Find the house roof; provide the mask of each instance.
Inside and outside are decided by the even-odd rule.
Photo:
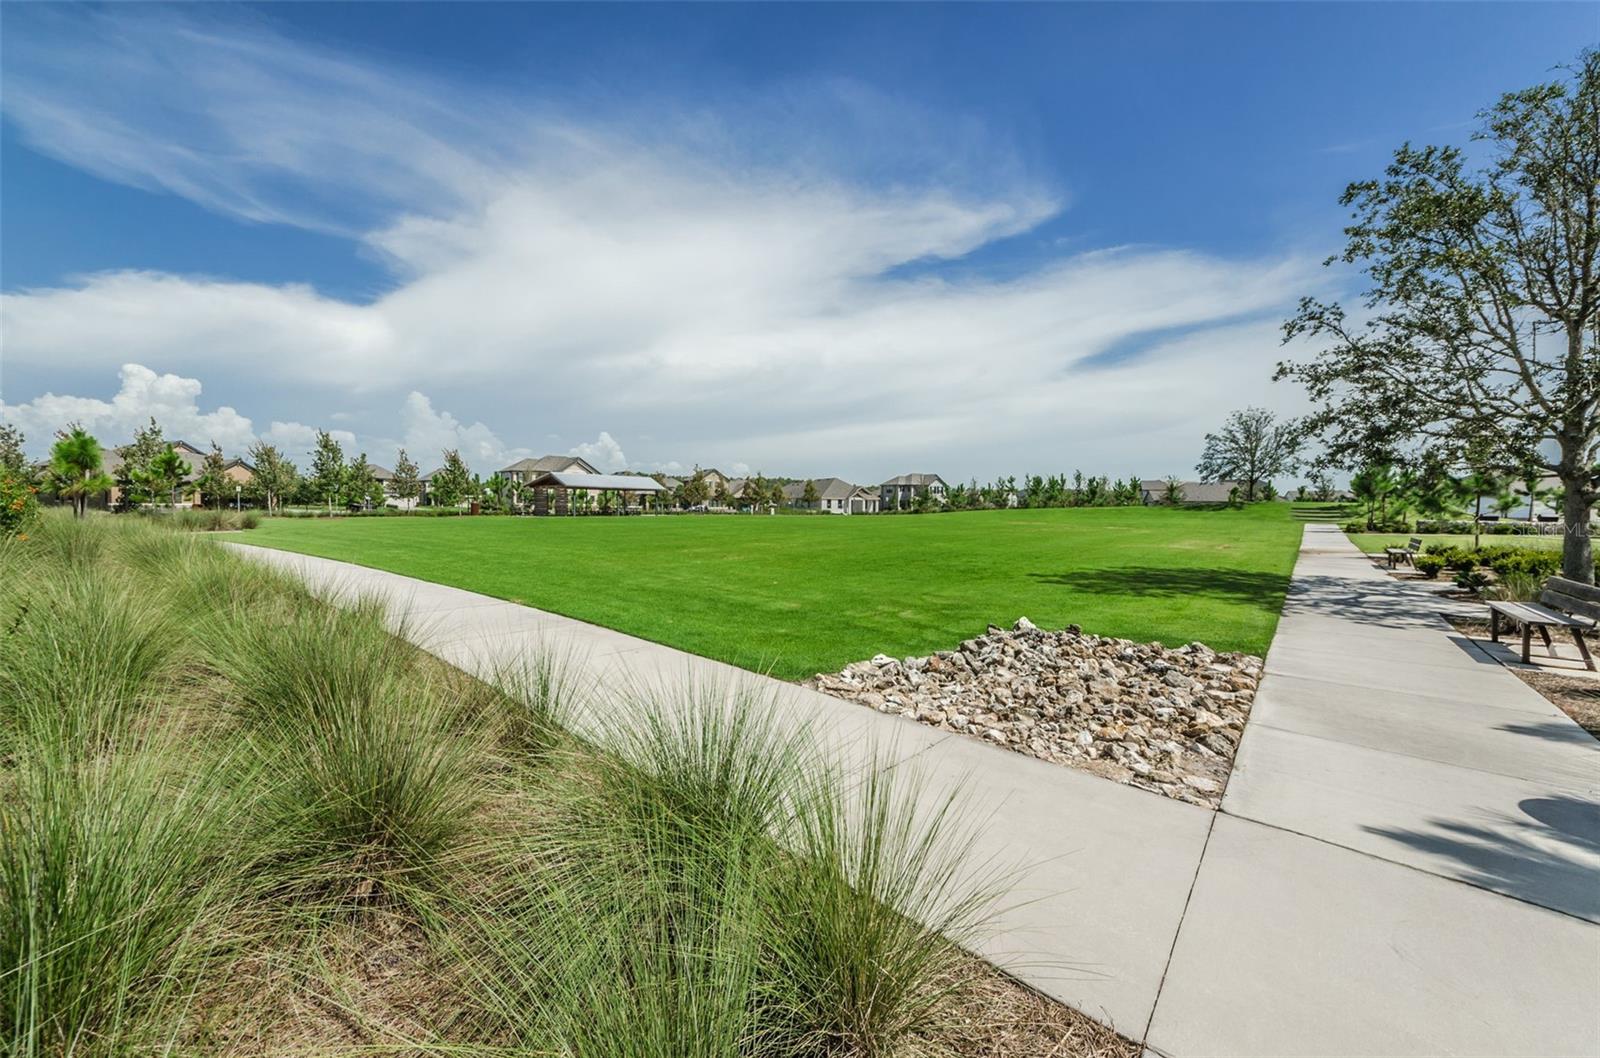
[[[909,473],[899,475],[882,483],[883,486],[912,486],[923,487],[937,482],[942,485],[946,484],[940,475],[932,473]]]
[[[819,500],[844,500],[857,495],[863,490],[859,487],[836,477],[811,479],[810,483],[814,486]],[[783,485],[783,494],[790,499],[801,499],[804,494],[807,482],[802,481]]]
[[[575,469],[583,473],[594,474],[599,473],[596,468],[580,457],[569,455],[547,455],[536,458],[523,458],[501,469],[498,473],[518,472],[531,475],[546,472],[569,472]]]
[[[1182,502],[1203,504],[1210,503],[1228,503],[1233,489],[1242,487],[1242,483],[1234,481],[1206,482],[1194,481],[1181,481],[1180,485],[1182,492]],[[1163,479],[1146,479],[1141,481],[1141,491],[1157,497],[1164,496],[1167,490],[1167,482]]]
[[[394,480],[394,476],[393,472],[387,468],[381,465],[369,462],[368,467],[374,479],[381,482]]]
[[[666,487],[647,476],[615,475],[562,472],[545,472],[532,479],[530,484],[536,487],[550,487],[554,486],[572,489],[605,490],[655,493],[667,491]]]

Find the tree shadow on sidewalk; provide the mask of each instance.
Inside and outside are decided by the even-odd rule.
[[[1452,860],[1459,868],[1453,876],[1478,886],[1600,923],[1600,885],[1595,884],[1600,867],[1600,802],[1568,794],[1522,799],[1517,814],[1477,823],[1461,820],[1435,819],[1429,831],[1367,826],[1362,829],[1427,854]]]

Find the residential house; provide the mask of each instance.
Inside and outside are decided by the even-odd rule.
[[[1239,489],[1239,495],[1243,497],[1244,487],[1242,483],[1232,480],[1215,482],[1186,481],[1178,482],[1182,495],[1181,502],[1185,504],[1218,505],[1230,502],[1234,488]],[[1146,505],[1160,505],[1167,502],[1168,485],[1165,479],[1145,479],[1140,482],[1141,501]]]
[[[537,458],[523,458],[496,472],[501,476],[511,481],[523,483],[528,483],[541,474],[548,473],[558,473],[567,474],[578,473],[594,475],[600,473],[596,468],[580,457],[572,456],[547,455]]]
[[[792,507],[845,515],[879,512],[881,502],[879,494],[871,489],[852,484],[836,477],[828,477],[809,481],[817,494],[817,501],[808,504],[804,499],[807,482],[803,481],[782,486],[787,504]]]
[[[236,505],[242,503],[244,491],[248,490],[255,477],[255,468],[243,459],[237,457],[230,460],[225,464],[223,473],[226,479],[230,482]]]
[[[202,472],[205,452],[182,440],[174,440],[170,445],[187,466],[177,497],[177,506],[192,507],[200,505],[200,495],[193,485]],[[102,472],[115,479],[125,464],[119,448],[105,447],[102,454]],[[247,484],[254,476],[253,468],[239,458],[227,463],[229,478],[240,484]],[[90,503],[94,506],[109,509],[119,507],[123,502],[122,490],[115,486]]]
[[[948,486],[938,474],[920,473],[909,473],[900,475],[882,483],[878,489],[881,507],[889,510],[909,508],[923,495],[930,495],[937,503],[944,504]]]

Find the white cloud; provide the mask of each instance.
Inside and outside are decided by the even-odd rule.
[[[435,411],[430,398],[414,390],[405,399],[400,415],[405,447],[409,456],[427,471],[441,464],[444,450],[456,450],[471,467],[481,473],[487,473],[530,454],[528,449],[508,447],[481,421],[466,426],[447,411]]]
[[[581,443],[570,449],[568,454],[580,457],[602,472],[611,472],[628,468],[628,462],[620,445],[608,432],[602,431],[594,442]]]
[[[0,334],[9,360],[39,373],[60,365],[111,370],[109,354],[271,382],[273,391],[376,391],[400,399],[403,443],[425,470],[450,446],[484,472],[526,453],[532,436],[590,437],[598,424],[624,425],[637,466],[742,465],[796,475],[839,474],[865,480],[913,469],[979,476],[1077,465],[1108,472],[1192,463],[1203,433],[1264,380],[1278,354],[1275,321],[1314,281],[1309,260],[1234,260],[1163,248],[1123,248],[1059,256],[1003,279],[925,267],[1032,230],[1057,214],[1064,195],[1026,180],[1004,150],[982,152],[983,166],[930,166],[928,178],[887,185],[855,179],[848,169],[762,156],[714,116],[664,122],[578,121],[508,100],[459,100],[446,86],[296,46],[272,35],[165,13],[153,20],[113,12],[96,17],[90,33],[45,35],[7,68],[5,105],[35,146],[113,179],[164,189],[235,215],[336,230],[351,214],[353,194],[367,202],[359,238],[393,268],[397,285],[370,303],[341,302],[308,288],[117,271],[0,297]],[[842,128],[860,108],[882,105],[842,91],[828,97]],[[576,448],[623,466],[619,445],[605,432]],[[470,411],[471,425],[434,407],[424,390]],[[980,186],[976,171],[1005,173],[1003,183]]]
[[[20,428],[28,438],[31,451],[46,448],[56,431],[75,421],[110,444],[125,440],[154,417],[170,439],[183,439],[202,447],[214,441],[229,451],[240,451],[254,440],[251,420],[227,405],[205,413],[198,405],[202,389],[200,380],[155,372],[137,363],[122,364],[119,389],[110,400],[46,393],[22,404],[0,404],[0,418]]]
[[[198,403],[203,390],[200,379],[158,373],[142,365],[131,363],[120,366],[118,389],[111,399],[47,393],[21,404],[0,404],[0,419],[23,431],[30,454],[43,455],[57,432],[73,422],[81,425],[107,445],[124,444],[153,418],[169,440],[184,440],[202,449],[214,442],[230,455],[242,456],[258,438],[251,419],[228,405],[204,412]],[[259,438],[279,446],[287,452],[301,457],[314,446],[317,429],[300,423],[274,421]],[[331,436],[345,444],[354,444],[356,435],[344,430],[332,430]]]
[[[261,439],[274,445],[292,458],[307,459],[316,446],[319,430],[315,427],[296,422],[273,421]],[[353,449],[359,444],[356,435],[350,431],[339,429],[332,429],[327,431],[332,439],[338,442],[344,449]]]

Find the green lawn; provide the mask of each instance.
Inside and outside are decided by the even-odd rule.
[[[950,648],[993,623],[1008,625],[1023,614],[1045,627],[1079,623],[1086,631],[1175,644],[1199,639],[1219,649],[1264,653],[1274,630],[1303,527],[1285,504],[1261,504],[1241,510],[1099,509],[970,512],[921,516],[841,517],[694,516],[629,518],[433,518],[268,519],[244,538],[253,543],[350,561],[529,604],[784,678],[800,678],[882,652],[902,656]]]
[[[1472,548],[1474,539],[1471,535],[1443,534],[1396,534],[1356,533],[1348,536],[1362,551],[1372,554],[1381,553],[1385,547],[1404,547],[1413,536],[1422,540],[1425,548],[1432,543]],[[1538,536],[1502,535],[1482,534],[1479,538],[1480,546],[1522,546],[1558,550],[1562,547],[1563,537],[1559,535]]]

